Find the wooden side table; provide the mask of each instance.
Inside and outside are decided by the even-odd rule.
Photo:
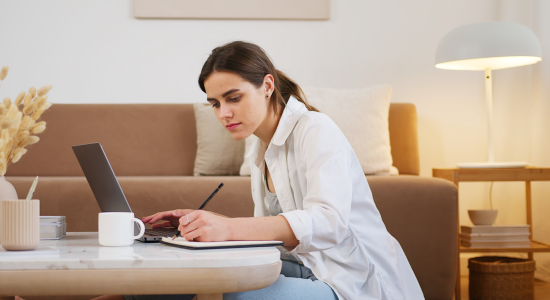
[[[500,168],[474,169],[459,168],[445,169],[433,169],[433,177],[445,179],[451,181],[458,187],[459,182],[480,182],[484,181],[488,182],[495,181],[524,181],[526,188],[526,206],[527,224],[530,225],[531,242],[529,247],[506,248],[472,248],[460,246],[460,236],[457,237],[459,248],[457,252],[457,274],[455,290],[455,299],[460,300],[460,253],[514,252],[527,252],[529,259],[533,259],[533,252],[550,252],[550,245],[543,243],[539,241],[533,240],[533,228],[531,194],[531,181],[550,181],[550,168],[542,168],[528,167],[526,168],[516,168],[504,169]]]

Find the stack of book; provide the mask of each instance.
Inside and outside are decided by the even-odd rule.
[[[40,239],[60,239],[66,236],[66,227],[65,216],[40,216]]]
[[[478,248],[509,248],[530,247],[530,238],[529,225],[474,225],[472,226],[461,226],[461,233],[460,235],[461,245],[465,247]]]

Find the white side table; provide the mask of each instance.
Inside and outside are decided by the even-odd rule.
[[[199,299],[222,299],[223,293],[260,289],[271,285],[278,277],[281,269],[280,252],[274,247],[243,248],[211,250],[187,250],[155,243],[146,243],[136,242],[130,247],[100,247],[97,233],[68,233],[66,239],[50,241],[42,240],[38,250],[17,253],[0,249],[0,299],[13,299],[15,295],[36,296],[122,294],[132,295],[147,294],[197,294]]]

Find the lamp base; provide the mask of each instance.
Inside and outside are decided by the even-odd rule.
[[[483,162],[481,163],[458,163],[457,166],[459,168],[524,168],[530,165],[528,162]]]

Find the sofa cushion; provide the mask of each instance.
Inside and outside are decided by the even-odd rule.
[[[209,175],[238,175],[244,159],[245,140],[237,141],[232,138],[230,134],[217,118],[210,104],[194,103],[194,109],[196,122],[197,138],[197,152],[195,160],[194,171],[194,176]]]

